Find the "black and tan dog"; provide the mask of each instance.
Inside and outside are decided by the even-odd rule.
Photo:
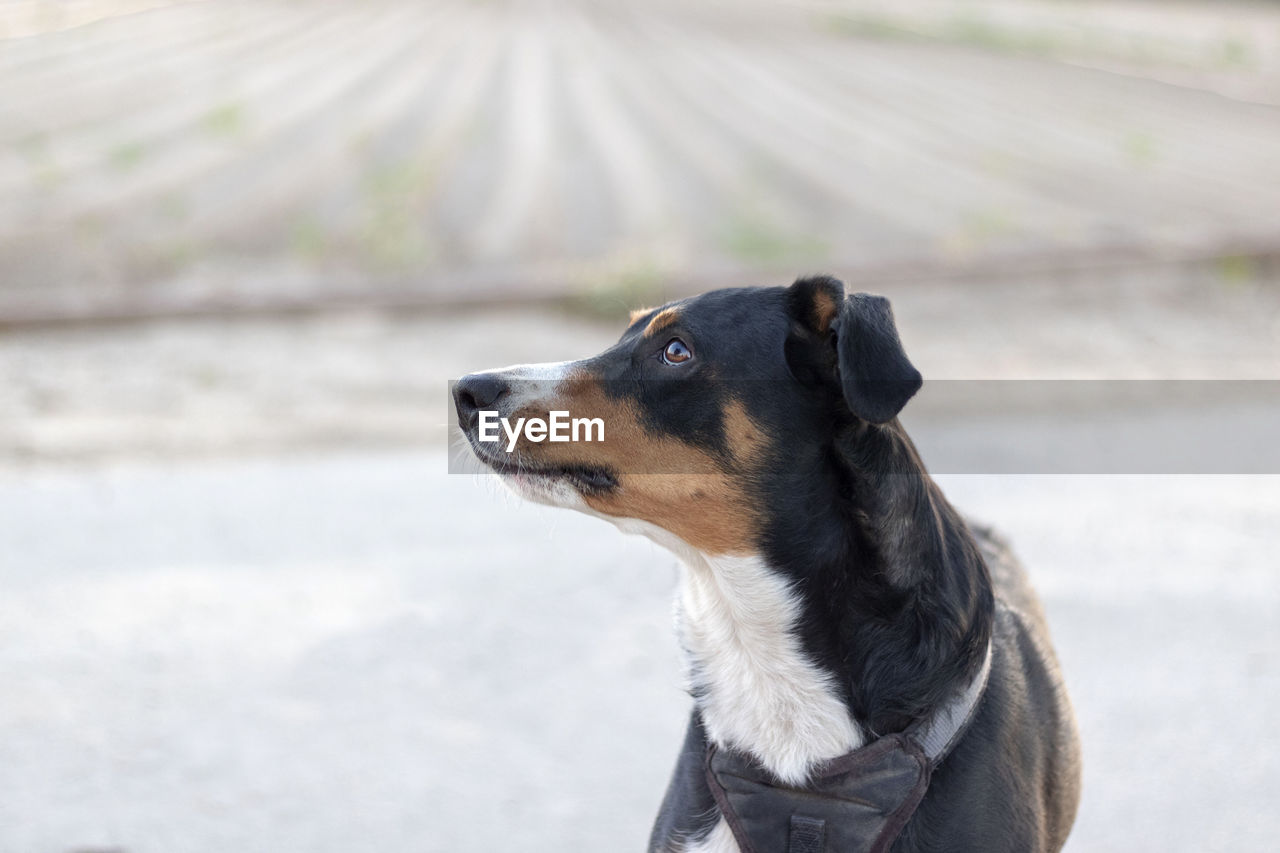
[[[922,383],[901,346],[887,300],[863,294],[849,295],[831,278],[809,278],[788,287],[721,290],[638,313],[615,347],[584,361],[513,368],[465,376],[453,390],[459,422],[477,456],[524,498],[590,513],[670,547],[684,565],[677,609],[696,708],[650,846],[665,851],[955,851],[1028,853],[1061,849],[1078,808],[1080,760],[1075,725],[1039,605],[1020,567],[992,533],[967,524],[932,482],[896,416]],[[479,440],[480,413],[545,418],[556,409],[603,421],[603,441],[513,441],[512,446]]]

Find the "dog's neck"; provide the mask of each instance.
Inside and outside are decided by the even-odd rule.
[[[813,549],[788,555],[708,556],[677,542],[664,542],[682,558],[685,569],[678,601],[678,627],[688,659],[690,684],[709,737],[717,744],[749,753],[783,782],[801,784],[814,766],[928,715],[964,685],[980,666],[990,634],[991,592],[986,570],[965,525],[928,477],[904,431],[895,423],[881,427],[866,426],[842,450],[851,479],[841,489],[850,493],[814,517]]]
[[[850,477],[848,502],[832,504],[852,536],[840,564],[826,566],[827,575],[851,578],[841,610],[831,612],[839,627],[833,656],[842,663],[851,706],[859,721],[877,735],[899,730],[934,710],[979,670],[991,635],[994,601],[989,573],[970,530],[930,477],[905,431],[897,420],[879,426],[860,423],[846,431],[836,448]]]

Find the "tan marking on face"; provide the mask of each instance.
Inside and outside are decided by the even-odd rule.
[[[755,468],[761,461],[768,442],[765,434],[749,416],[743,404],[737,400],[733,400],[726,406],[724,427],[728,445],[738,465],[748,470]]]
[[[750,476],[764,449],[764,436],[739,402],[732,402],[726,410],[725,429],[735,458],[726,461],[670,436],[658,435],[644,428],[639,411],[631,401],[607,397],[598,381],[577,374],[562,384],[554,400],[548,400],[545,409],[521,411],[519,415],[545,417],[550,409],[568,410],[571,417],[603,418],[605,438],[603,442],[530,443],[521,438],[516,451],[526,459],[540,464],[598,466],[610,469],[617,477],[618,487],[607,494],[584,495],[584,502],[596,512],[614,517],[644,520],[667,530],[707,554],[743,555],[757,552],[760,523],[756,502],[751,497]]]
[[[644,332],[644,336],[651,336],[672,325],[679,319],[679,312],[675,307],[665,309],[657,314],[651,319]]]
[[[615,517],[639,519],[661,527],[706,554],[743,556],[758,552],[759,525],[753,509],[738,481],[721,473],[695,474],[620,474],[618,490],[605,494],[584,496],[585,503],[597,512]]]
[[[648,307],[632,310],[629,314],[629,325],[632,325],[646,315],[655,310],[653,307]]]
[[[765,436],[739,401],[731,401],[725,409],[725,433],[735,464],[727,470],[724,462],[673,438],[648,436],[640,454],[679,473],[621,476],[618,492],[584,498],[589,506],[604,514],[645,520],[667,530],[707,554],[743,555],[758,552],[759,525],[757,502],[752,500],[751,478],[767,447]]]

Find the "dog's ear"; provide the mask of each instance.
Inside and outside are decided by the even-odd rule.
[[[845,297],[843,283],[826,276],[799,279],[787,291],[789,314],[792,320],[792,331],[787,343],[787,359],[794,375],[802,382],[814,379],[837,379],[846,404],[854,416],[881,425],[893,419],[922,385],[921,375],[908,359],[901,344],[888,300],[882,297],[861,293]]]
[[[922,386],[922,376],[906,356],[897,331],[889,301],[883,297],[857,292],[846,299],[833,325],[836,341],[839,371],[845,400],[853,414],[871,423],[882,424],[892,420]]]
[[[821,336],[828,333],[844,301],[844,285],[837,279],[827,276],[816,276],[797,280],[787,291],[789,315],[808,332]]]
[[[834,385],[837,371],[837,360],[831,328],[844,300],[844,286],[839,280],[823,276],[800,279],[787,289],[786,294],[790,328],[785,347],[786,362],[791,373],[801,384],[815,386]]]

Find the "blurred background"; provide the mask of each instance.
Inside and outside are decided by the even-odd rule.
[[[0,0],[0,683],[0,852],[641,849],[688,713],[668,611],[676,576],[671,556],[591,519],[516,504],[485,477],[449,475],[447,380],[484,366],[589,356],[617,337],[629,309],[722,285],[786,284],[800,273],[825,272],[892,298],[907,349],[930,383],[905,418],[954,503],[1010,535],[1044,595],[1085,738],[1085,801],[1068,851],[1272,850],[1280,825],[1270,792],[1280,786],[1280,484],[1275,440],[1280,372],[1280,4],[1018,0],[723,2],[217,2]],[[992,461],[1016,448],[1061,446],[1070,420],[1166,447],[1159,470],[1117,462],[1070,471],[947,465],[956,443],[978,442]],[[1195,401],[1089,393],[1065,412],[944,380],[1197,380]],[[1233,450],[1231,464],[1190,464],[1210,447]]]

